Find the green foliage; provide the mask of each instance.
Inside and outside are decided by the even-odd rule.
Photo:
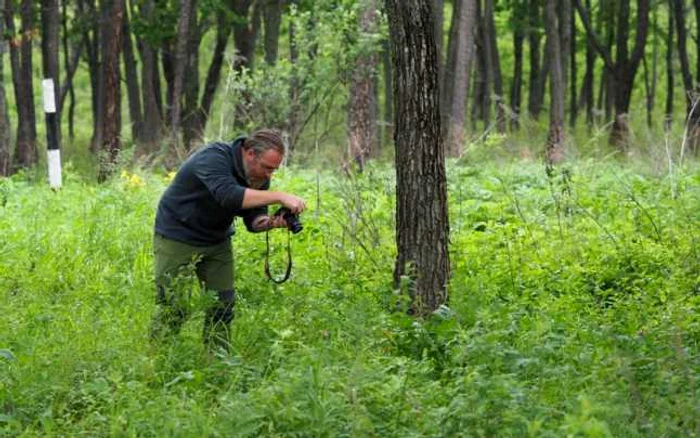
[[[668,175],[629,169],[609,161],[572,163],[549,180],[539,164],[448,163],[452,274],[449,306],[427,320],[417,320],[395,311],[401,300],[391,286],[394,255],[394,177],[391,169],[371,164],[365,173],[350,178],[300,169],[281,169],[274,186],[303,195],[312,209],[303,215],[304,231],[292,237],[294,268],[292,280],[279,286],[263,281],[264,236],[238,231],[235,237],[237,305],[230,355],[212,358],[200,344],[204,299],[193,295],[193,316],[177,339],[159,346],[148,343],[148,326],[155,309],[152,276],[151,239],[154,208],[168,178],[139,170],[118,172],[111,181],[96,187],[69,173],[58,193],[21,175],[0,181],[0,419],[0,434],[11,436],[551,436],[697,436],[700,431],[700,349],[700,287],[698,241],[700,222],[700,172],[676,169],[672,185]],[[283,269],[286,233],[270,233],[273,270]]]

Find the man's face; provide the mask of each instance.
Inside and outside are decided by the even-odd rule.
[[[282,162],[283,156],[277,151],[273,149],[267,150],[258,155],[252,148],[243,151],[243,158],[246,175],[249,185],[253,188],[260,188],[265,181],[271,178],[272,174],[278,169]]]

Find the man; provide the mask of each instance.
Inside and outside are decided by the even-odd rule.
[[[281,204],[297,215],[305,209],[305,201],[291,194],[269,190],[271,176],[282,163],[285,151],[281,136],[275,130],[263,129],[246,138],[241,136],[230,144],[214,143],[206,146],[191,156],[181,167],[159,202],[155,221],[154,252],[158,310],[154,318],[151,330],[152,338],[157,339],[168,333],[177,333],[187,317],[188,292],[178,281],[193,270],[203,288],[216,294],[218,302],[206,311],[204,327],[204,341],[210,346],[228,347],[228,330],[233,317],[234,297],[231,237],[234,232],[231,227],[234,217],[240,216],[249,232],[259,232],[288,225],[282,216],[268,216],[267,205]]]

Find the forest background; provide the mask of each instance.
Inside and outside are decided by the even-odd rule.
[[[699,6],[682,1],[462,0],[431,2],[430,19],[414,30],[436,36],[436,63],[414,62],[411,69],[435,74],[437,87],[397,94],[395,53],[413,48],[395,45],[389,6],[425,11],[426,1],[325,0],[31,1],[0,0],[4,40],[0,62],[0,185],[0,432],[12,436],[590,436],[700,436],[700,244],[697,83],[700,72]],[[154,207],[178,164],[204,141],[227,140],[263,125],[282,129],[290,149],[287,165],[276,174],[275,186],[309,199],[304,232],[293,237],[293,279],[279,286],[263,281],[264,237],[241,232],[235,236],[237,305],[229,354],[212,358],[199,343],[207,296],[192,293],[191,319],[176,343],[151,346],[146,329],[154,311],[151,242]],[[449,231],[449,263],[434,270],[449,274],[449,301],[441,282],[429,313],[410,317],[413,272],[398,273],[403,197],[397,172],[416,163],[402,134],[420,132],[445,175],[413,167],[445,191],[449,214],[437,214],[438,230]],[[397,102],[439,101],[437,123],[426,123],[417,112],[412,126],[397,132]],[[61,139],[63,189],[51,191],[46,183],[46,152],[50,137]],[[47,132],[41,97],[43,77],[55,77],[59,129]],[[272,269],[284,267],[286,235],[271,233]],[[431,233],[415,233],[407,246],[439,252]]]

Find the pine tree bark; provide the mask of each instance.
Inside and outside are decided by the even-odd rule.
[[[386,0],[392,44],[392,57],[394,69],[395,105],[396,122],[395,139],[397,179],[397,244],[398,252],[394,273],[394,284],[400,288],[406,287],[411,298],[411,313],[423,317],[446,302],[449,273],[447,199],[444,146],[440,134],[439,88],[432,3],[418,0]]]

